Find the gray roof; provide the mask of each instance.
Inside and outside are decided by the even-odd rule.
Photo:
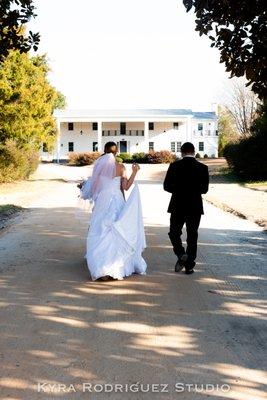
[[[193,112],[193,115],[194,119],[216,119],[217,117],[215,112]]]
[[[105,109],[101,110],[95,109],[84,110],[86,109],[76,110],[61,110],[57,109],[54,113],[55,117],[71,118],[75,118],[104,117],[113,117],[117,118],[122,117],[150,117],[179,116],[191,116],[194,118],[198,118],[202,119],[204,118],[213,119],[217,118],[215,112],[194,112],[190,109]]]

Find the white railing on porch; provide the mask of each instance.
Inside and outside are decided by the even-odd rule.
[[[211,137],[218,136],[218,131],[216,130],[212,131],[214,130],[194,130],[193,133],[194,136],[197,137]]]
[[[102,136],[140,136],[144,136],[144,130],[133,130],[135,129],[130,130],[126,130],[126,131],[125,135],[123,133],[122,135],[119,129],[117,130],[102,130]]]

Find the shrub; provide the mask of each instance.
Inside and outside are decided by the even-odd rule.
[[[80,153],[76,153],[72,152],[68,154],[69,158],[68,163],[70,165],[82,166],[86,165],[90,165],[92,164],[100,157],[101,153],[97,152]]]
[[[261,134],[244,139],[237,143],[227,145],[224,150],[224,155],[230,168],[240,177],[246,179],[251,179],[256,180],[267,179],[267,165],[266,158],[263,157],[267,152],[267,146],[266,135]]]
[[[167,150],[162,150],[164,151],[151,151],[149,152],[147,157],[148,159],[148,163],[154,163],[152,164],[163,163],[170,163],[176,160],[176,155]]]
[[[201,157],[200,153],[196,153],[195,157],[197,158],[201,158]]]
[[[12,140],[7,140],[5,144],[0,144],[0,181],[1,183],[24,179],[28,178],[37,168],[39,163],[39,153],[37,150],[24,146],[19,145],[16,141]]]
[[[140,152],[138,153],[134,153],[132,156],[132,158],[133,162],[140,163],[147,163],[148,161],[148,154],[144,152]]]
[[[238,142],[227,145],[224,150],[224,155],[232,171],[242,178],[247,179],[258,180],[267,179],[267,161],[266,157],[267,149],[267,142],[266,138],[267,126],[267,107],[265,103],[260,111],[259,117],[253,123],[251,130],[252,135],[250,137],[242,139]]]
[[[128,153],[120,153],[119,156],[120,159],[122,159],[122,162],[127,163],[133,162],[132,161],[132,156]]]
[[[206,154],[204,154],[204,158],[208,158],[208,155]]]
[[[116,161],[119,163],[123,163],[124,162],[122,158],[118,156],[116,156]]]

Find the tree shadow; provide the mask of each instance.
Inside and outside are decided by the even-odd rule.
[[[20,223],[20,233],[15,229],[1,239],[1,295],[0,304],[3,324],[1,330],[2,391],[4,398],[24,399],[73,398],[126,399],[157,398],[176,399],[175,383],[206,385],[230,385],[230,392],[223,391],[190,393],[187,387],[182,395],[184,399],[227,398],[239,400],[245,396],[255,399],[264,399],[264,384],[266,318],[263,298],[266,279],[264,274],[266,238],[259,232],[200,228],[199,249],[199,261],[195,275],[175,274],[173,270],[175,260],[167,235],[168,227],[148,225],[146,229],[148,245],[144,255],[148,263],[148,274],[144,276],[134,275],[122,281],[91,282],[84,257],[85,240],[87,227],[74,221],[74,208],[33,209],[31,225],[27,219]],[[168,393],[96,393],[82,392],[82,382],[97,384],[111,383],[116,384],[155,383],[168,385]],[[51,392],[51,387],[46,386],[38,393],[38,383],[74,385],[77,392]]]

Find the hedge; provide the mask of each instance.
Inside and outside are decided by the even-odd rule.
[[[120,153],[116,158],[118,162],[131,163],[135,162],[138,163],[148,163],[152,164],[161,163],[170,163],[176,160],[176,156],[172,153],[168,151],[150,151],[149,153],[139,152],[132,155],[128,153]],[[69,153],[69,164],[78,166],[89,165],[93,164],[99,157],[102,153],[94,152],[88,153]]]
[[[226,145],[224,151],[224,155],[229,165],[233,172],[242,178],[246,179],[257,180],[267,179],[267,163],[266,159],[267,149],[267,141],[266,135],[262,134],[243,139],[240,142]]]
[[[21,146],[14,140],[7,140],[5,144],[0,144],[0,183],[8,183],[17,180],[22,180],[27,178],[37,169],[39,162],[39,151],[31,149],[26,146]]]
[[[79,166],[90,165],[92,164],[100,157],[101,153],[97,152],[93,152],[79,153],[72,152],[68,154],[69,157],[68,164],[73,165]]]
[[[224,155],[230,167],[234,173],[242,178],[252,180],[267,180],[267,156],[266,158],[267,150],[267,105],[265,102],[259,110],[259,117],[254,122],[251,128],[251,136],[242,139],[238,142],[226,145],[224,151]]]
[[[144,152],[137,152],[139,153],[134,153],[132,156],[132,161],[138,163],[148,163],[148,154]]]
[[[132,156],[128,153],[120,153],[118,157],[125,163],[130,162],[132,162]]]
[[[150,151],[148,154],[147,158],[149,163],[157,164],[158,163],[166,163],[164,164],[170,163],[176,160],[177,159],[176,155],[166,150],[162,150],[164,151]]]

